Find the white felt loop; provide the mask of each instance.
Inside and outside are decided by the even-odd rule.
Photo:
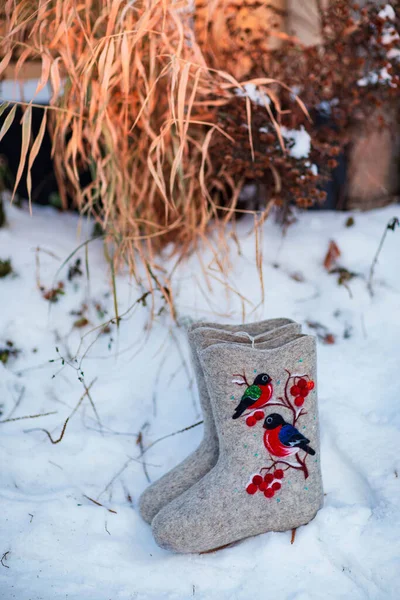
[[[235,335],[242,336],[244,335],[245,336],[251,341],[252,349],[255,349],[255,337],[251,336],[248,332],[244,331],[238,331],[240,332],[236,332]]]

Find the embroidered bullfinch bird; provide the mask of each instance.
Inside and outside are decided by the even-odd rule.
[[[254,380],[253,384],[246,389],[232,417],[234,419],[238,418],[248,409],[254,409],[263,408],[271,398],[273,393],[272,379],[267,373],[260,373]]]
[[[311,455],[315,455],[315,451],[308,445],[311,442],[304,436],[292,425],[284,421],[283,417],[276,412],[267,416],[264,422],[265,433],[264,434],[264,445],[270,454],[277,457],[287,457],[295,454],[302,450]]]

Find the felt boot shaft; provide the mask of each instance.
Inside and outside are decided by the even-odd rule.
[[[201,366],[197,354],[197,344],[208,339],[216,339],[220,341],[235,341],[245,344],[252,344],[251,337],[255,336],[254,343],[258,344],[261,341],[267,341],[279,336],[292,334],[300,330],[300,326],[289,319],[275,319],[247,325],[231,326],[228,332],[219,328],[203,327],[192,327],[188,334],[191,357],[197,383],[204,424],[203,440],[198,448],[180,464],[147,488],[142,494],[139,500],[139,510],[144,520],[150,523],[160,509],[194,484],[202,477],[216,464],[218,457],[218,440],[213,419],[210,401]]]

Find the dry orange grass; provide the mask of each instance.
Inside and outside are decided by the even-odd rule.
[[[51,105],[44,110],[42,127],[36,139],[31,140],[31,104],[27,104],[22,121],[23,135],[21,159],[16,185],[27,167],[28,187],[30,191],[30,168],[37,155],[46,125],[52,129],[53,152],[62,202],[66,207],[67,193],[72,196],[82,214],[91,214],[104,229],[107,241],[113,241],[114,266],[126,261],[132,273],[138,277],[139,264],[144,265],[149,290],[159,287],[172,309],[170,276],[157,266],[157,253],[172,241],[168,248],[178,252],[178,261],[201,241],[212,249],[215,268],[223,274],[227,272],[225,225],[234,217],[240,184],[222,180],[230,176],[224,172],[215,173],[209,159],[208,149],[214,135],[228,135],[216,126],[216,111],[233,97],[242,84],[227,72],[208,68],[195,36],[192,11],[187,2],[164,0],[146,0],[138,2],[123,0],[7,0],[2,21],[0,74],[17,56],[16,75],[27,60],[40,60],[43,68],[37,92],[50,82],[52,89]],[[209,192],[223,186],[227,182],[233,191],[230,204],[219,207],[217,197]],[[86,167],[92,172],[92,182],[82,187],[78,176]],[[274,81],[266,78],[255,81],[267,93]],[[14,116],[13,109],[3,125],[0,137],[4,135]],[[269,212],[269,205],[264,213],[255,218],[260,224]],[[248,123],[251,119],[251,102],[247,99]],[[216,235],[209,237],[210,227],[217,231]],[[271,100],[275,102],[276,95],[271,91]]]

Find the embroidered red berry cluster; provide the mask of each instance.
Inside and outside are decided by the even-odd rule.
[[[281,482],[280,480],[284,478],[284,471],[281,469],[277,469],[272,473],[268,473],[264,476],[257,474],[253,476],[251,482],[247,485],[246,490],[248,494],[253,495],[258,491],[262,492],[266,498],[272,498],[275,494],[275,493],[281,489]]]
[[[314,388],[314,382],[311,380],[307,381],[304,377],[294,377],[294,384],[290,389],[290,393],[294,398],[294,403],[297,408],[303,406],[305,399],[308,395],[310,391]]]
[[[246,423],[249,427],[253,427],[259,421],[265,418],[265,414],[263,410],[257,410],[249,414],[246,418]]]

